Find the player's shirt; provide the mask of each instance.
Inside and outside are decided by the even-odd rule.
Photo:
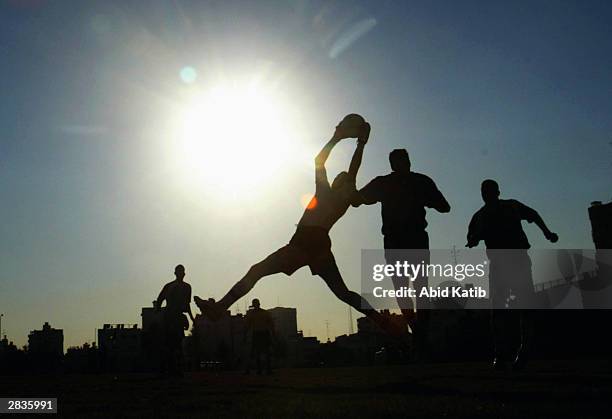
[[[165,285],[160,293],[157,301],[160,305],[166,299],[166,311],[174,314],[178,314],[186,312],[189,312],[189,306],[191,299],[191,294],[192,292],[191,287],[187,282],[175,280]]]
[[[350,205],[351,193],[339,193],[333,190],[328,180],[325,166],[315,168],[315,187],[316,185],[315,195],[311,200],[303,214],[299,222],[298,227],[319,227],[329,231],[334,224],[345,214]]]
[[[364,202],[368,204],[381,202],[382,224],[382,235],[389,236],[423,232],[427,226],[425,207],[436,208],[449,205],[446,200],[432,179],[425,175],[415,172],[403,173],[393,172],[387,175],[376,177],[358,192]]]
[[[474,214],[469,225],[468,234],[468,242],[484,240],[488,249],[530,249],[530,244],[524,231],[521,224],[522,220],[532,222],[536,219],[538,215],[536,211],[516,200],[511,199],[509,200],[498,200],[497,202],[486,204]]]
[[[268,331],[269,333],[274,327],[273,320],[270,314],[265,310],[260,308],[258,309],[253,308],[248,311],[245,320],[247,328],[251,330],[255,333],[256,332]]]

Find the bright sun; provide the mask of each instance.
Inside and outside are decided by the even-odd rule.
[[[181,112],[179,124],[179,159],[191,178],[209,189],[217,189],[224,194],[244,193],[266,182],[285,166],[291,146],[290,135],[286,127],[286,116],[278,100],[268,92],[252,87],[217,86],[194,97]]]

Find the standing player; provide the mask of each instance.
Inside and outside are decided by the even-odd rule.
[[[261,308],[259,299],[256,298],[252,300],[252,304],[245,317],[245,328],[244,333],[245,341],[249,330],[251,333],[251,354],[247,359],[245,373],[249,375],[253,358],[255,358],[258,376],[262,374],[262,362],[261,358],[263,357],[265,361],[266,373],[271,375],[271,346],[275,331],[273,318],[267,310]]]
[[[425,175],[411,171],[411,163],[408,153],[405,149],[395,149],[388,155],[392,173],[377,177],[356,193],[352,202],[353,206],[381,203],[382,221],[382,233],[384,237],[385,258],[388,264],[393,264],[399,261],[407,261],[414,264],[429,263],[429,239],[426,229],[426,208],[432,208],[441,213],[448,213],[451,207],[432,179]],[[417,295],[416,302],[416,323],[414,319],[414,312],[411,299],[407,297],[397,299],[404,318],[414,332],[416,355],[421,358],[427,356],[427,338],[429,326],[429,298],[418,297],[422,289],[428,287],[428,279],[426,275],[420,275],[412,283]],[[394,277],[393,282],[396,289],[406,286],[405,279]]]
[[[490,262],[489,271],[492,306],[491,319],[494,347],[494,368],[503,370],[510,362],[515,370],[523,367],[528,355],[530,335],[533,333],[529,309],[534,309],[536,297],[533,283],[531,259],[527,251],[530,245],[521,223],[523,219],[530,223],[534,222],[541,230],[546,238],[553,243],[558,242],[558,236],[549,230],[542,218],[536,211],[516,200],[511,199],[505,200],[499,199],[500,191],[496,181],[488,179],[481,183],[481,194],[485,205],[474,214],[470,223],[467,238],[467,247],[474,247],[484,240]]]
[[[249,292],[262,277],[282,272],[289,276],[301,267],[309,266],[312,274],[320,276],[339,299],[371,318],[383,327],[390,328],[382,315],[372,308],[370,304],[358,294],[348,289],[340,273],[331,250],[330,229],[345,213],[350,205],[352,196],[355,192],[355,181],[362,159],[364,147],[369,138],[370,126],[360,115],[350,114],[339,123],[332,137],[315,158],[315,194],[302,215],[295,233],[288,244],[251,267],[243,278],[236,283],[222,299],[215,303],[195,297],[195,302],[202,311],[213,318],[218,318],[235,302]],[[330,186],[327,176],[325,164],[334,146],[344,138],[358,137],[357,145],[350,164],[349,171],[339,173]]]
[[[184,281],[185,273],[185,269],[183,265],[176,265],[174,272],[176,279],[164,285],[155,303],[155,307],[157,311],[161,310],[164,300],[166,301],[166,305],[163,311],[163,324],[164,344],[162,372],[172,375],[181,375],[182,353],[182,349],[181,345],[184,337],[184,330],[188,329],[189,322],[183,313],[187,313],[193,323],[194,319],[190,306],[191,296],[192,290],[190,285]]]

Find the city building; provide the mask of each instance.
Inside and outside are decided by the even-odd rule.
[[[228,311],[224,316],[214,322],[202,315],[197,315],[192,332],[192,336],[187,338],[186,355],[187,361],[200,368],[238,368],[244,365],[246,358],[250,356],[251,344],[249,333],[245,333],[245,316],[241,314],[233,315]],[[312,366],[319,364],[319,341],[313,337],[305,337],[297,328],[297,312],[296,308],[276,307],[267,310],[274,322],[275,336],[273,347],[274,367],[283,367],[307,365]]]
[[[144,333],[148,331],[156,328],[161,327],[162,317],[162,311],[155,308],[155,301],[153,301],[152,306],[148,307],[143,307],[141,310],[141,315],[142,329]]]
[[[298,336],[297,321],[297,312],[296,308],[277,307],[267,310],[274,322],[275,334],[277,338],[287,341],[295,340]]]
[[[3,339],[0,339],[0,375],[22,373],[27,365],[26,354],[23,350],[18,349],[16,345],[11,341],[8,340],[6,335],[4,335]]]
[[[104,324],[102,329],[98,329],[98,345],[100,353],[101,365],[104,370],[113,371],[133,371],[140,368],[139,358],[141,351],[141,344],[142,330],[138,328],[138,324]]]
[[[228,310],[227,313],[218,320],[213,321],[202,315],[196,315],[192,335],[190,352],[191,352],[189,359],[193,358],[193,362],[196,367],[207,367],[214,366],[215,368],[220,365],[227,368],[231,368],[242,363],[245,356],[248,356],[247,348],[245,337],[245,324],[243,314],[232,315]]]
[[[3,359],[3,356],[9,353],[9,352],[17,350],[17,348],[11,340],[10,343],[6,335],[4,335],[3,339],[0,339],[0,359]]]
[[[278,307],[267,310],[274,322],[275,336],[275,342],[274,349],[276,357],[276,366],[294,366],[298,361],[299,355],[298,340],[297,317],[297,312],[296,308]]]
[[[29,333],[28,338],[28,350],[30,354],[37,355],[63,356],[64,351],[63,344],[64,343],[63,330],[59,329],[55,329],[50,326],[48,322],[45,322],[41,330],[34,330]]]
[[[321,365],[321,342],[315,337],[304,337],[302,331],[298,331],[296,360],[293,366],[306,367],[313,367]]]

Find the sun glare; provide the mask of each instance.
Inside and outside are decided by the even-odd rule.
[[[286,117],[278,100],[267,92],[251,87],[242,88],[223,86],[217,86],[195,97],[181,112],[179,132],[179,147],[181,164],[191,178],[211,189],[218,189],[224,194],[234,195],[248,192],[269,180],[285,165],[291,144],[290,137],[286,129]]]

